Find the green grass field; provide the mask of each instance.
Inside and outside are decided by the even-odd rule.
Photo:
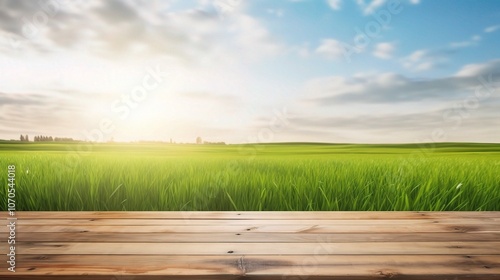
[[[286,144],[248,145],[225,145],[109,144],[4,143],[0,143],[0,194],[2,198],[0,210],[7,210],[8,165],[16,165],[16,210],[205,210],[430,210],[434,211],[455,210],[500,210],[500,144],[459,144],[455,143],[427,144],[424,149],[414,145]]]

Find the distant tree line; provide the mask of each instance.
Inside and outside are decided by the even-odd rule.
[[[201,144],[218,145],[226,145],[226,143],[224,142],[215,142],[203,141],[201,137],[197,137],[196,140],[196,144]]]
[[[203,144],[216,145],[226,145],[226,143],[224,142],[214,142],[204,141]]]
[[[29,136],[27,135],[22,135],[21,133],[20,137],[20,141],[23,142],[29,142]]]
[[[65,142],[76,141],[72,138],[59,137],[45,136],[35,136],[34,139],[35,142]]]
[[[35,136],[34,139],[35,142],[50,142],[54,141],[53,137],[51,136]]]
[[[55,136],[54,141],[59,142],[65,142],[78,141],[73,139],[73,138],[60,137],[56,137]]]

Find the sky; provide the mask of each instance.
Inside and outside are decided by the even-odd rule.
[[[159,141],[194,142],[199,135],[204,141],[234,143],[295,142],[376,143],[463,142],[500,142],[500,1],[428,0],[259,0],[137,1],[61,0],[0,0],[0,139],[18,139],[20,134],[66,137],[90,141]]]

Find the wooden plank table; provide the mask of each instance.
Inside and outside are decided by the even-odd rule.
[[[384,279],[445,279],[449,280],[472,279],[500,279],[500,212],[16,212],[16,272],[8,271],[7,257],[9,228],[5,226],[0,229],[1,279],[98,279],[117,280],[162,279],[345,279],[353,280]],[[7,221],[7,213],[2,211],[2,218]]]

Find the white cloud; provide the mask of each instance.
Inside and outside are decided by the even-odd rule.
[[[344,43],[340,41],[333,39],[323,39],[320,45],[317,47],[316,52],[317,53],[329,59],[337,59],[345,56],[348,51],[348,46]]]
[[[417,72],[430,70],[435,68],[448,62],[448,54],[452,52],[448,50],[440,51],[433,51],[422,49],[423,50],[418,50],[405,57],[400,60],[403,66],[408,69]]]
[[[327,0],[327,2],[331,9],[336,10],[340,10],[341,6],[341,0]]]
[[[388,1],[386,0],[356,0],[356,3],[363,13],[365,15],[369,15],[373,13]],[[326,0],[326,1],[328,5],[331,9],[336,11],[341,9],[342,4],[342,0]],[[420,4],[421,0],[409,0],[409,2],[413,5],[415,5]],[[305,0],[288,0],[294,2],[300,2]]]
[[[255,18],[245,14],[241,14],[233,18],[233,23],[230,27],[231,32],[234,33],[234,43],[239,50],[243,51],[243,53],[252,57],[260,57],[279,53],[283,47],[277,42],[266,28]],[[232,51],[228,49],[228,54]]]
[[[388,59],[392,58],[393,52],[395,51],[395,47],[394,43],[386,42],[382,42],[384,43],[379,43],[376,45],[374,50],[373,53],[374,56],[383,59]]]
[[[494,26],[490,26],[484,29],[485,34],[486,33],[489,33],[494,32],[500,28],[500,25],[496,25]]]
[[[482,86],[482,82],[477,79],[481,76],[488,80],[491,74],[491,83],[490,87],[496,87],[500,86],[499,80],[500,76],[500,60],[493,60],[485,63],[477,64],[465,65],[452,76],[428,79],[417,79],[390,72],[377,74],[357,75],[352,77],[336,76],[315,79],[308,82],[307,88],[309,99],[314,101],[319,105],[327,106],[342,103],[395,103],[419,101],[426,100],[441,101],[452,100],[463,97],[474,92],[477,86]]]
[[[403,57],[402,63],[403,61],[403,66],[409,69],[413,69],[418,68],[420,64],[422,64],[428,53],[428,51],[426,50],[417,50],[412,53],[408,56],[404,58]]]
[[[428,50],[424,49],[415,51],[409,55],[401,59],[401,64],[406,68],[415,71],[424,71],[431,70],[440,66],[442,66],[448,63],[450,55],[451,55],[457,52],[461,49],[471,47],[478,46],[482,38],[480,35],[473,35],[467,40],[455,42],[451,42],[447,47],[439,50]]]
[[[367,15],[371,14],[376,11],[379,7],[386,3],[386,0],[372,0],[368,2],[367,4],[365,0],[357,0],[356,2],[358,5],[362,10],[365,15]]]
[[[477,46],[479,41],[481,40],[481,36],[477,35],[473,35],[469,40],[458,42],[454,42],[450,43],[450,47],[453,48],[464,48],[473,46]]]
[[[455,48],[463,48],[471,46],[475,44],[475,42],[469,41],[463,41],[459,42],[454,42],[450,43],[450,47]]]
[[[500,59],[498,59],[486,63],[478,64],[469,64],[462,67],[455,75],[457,77],[477,77],[483,75],[495,75],[500,76]]]

